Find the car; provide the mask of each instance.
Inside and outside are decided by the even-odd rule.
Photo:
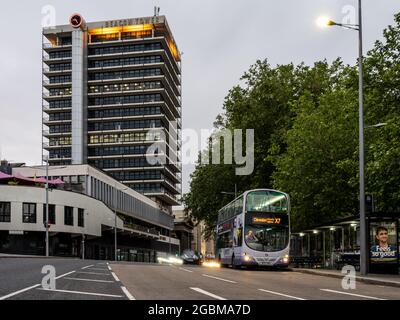
[[[201,263],[201,259],[200,255],[195,252],[195,251],[188,249],[182,252],[181,258],[185,264],[199,264]]]

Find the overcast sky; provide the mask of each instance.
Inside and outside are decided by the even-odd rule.
[[[82,13],[86,21],[109,20],[153,15],[154,4],[161,7],[161,14],[166,15],[179,48],[183,53],[183,127],[197,130],[210,128],[217,114],[221,112],[223,100],[230,88],[238,83],[241,75],[258,59],[267,58],[271,64],[298,63],[303,62],[310,64],[317,60],[327,58],[329,62],[339,56],[347,63],[354,63],[357,53],[357,32],[334,28],[325,31],[316,27],[315,20],[321,14],[328,15],[339,21],[345,16],[341,11],[349,5],[356,6],[356,0],[211,0],[66,0],[52,1],[28,0],[2,2],[0,66],[0,137],[1,157],[11,160],[25,162],[30,165],[41,163],[41,36],[42,6],[49,5],[56,7],[56,24],[67,24],[69,16],[76,12]],[[365,51],[371,48],[375,40],[381,39],[383,29],[393,22],[393,15],[400,10],[400,0],[364,0],[364,29]],[[193,166],[184,166],[183,179],[183,192],[188,191],[189,179]]]

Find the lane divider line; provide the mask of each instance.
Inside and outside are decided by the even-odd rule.
[[[71,274],[75,273],[75,271],[70,271],[72,272],[68,272],[62,275],[55,277],[56,280],[62,278]]]
[[[190,289],[196,291],[205,295],[209,296],[218,300],[227,300],[227,299],[222,297],[209,292],[199,288],[194,287],[190,287]]]
[[[298,297],[285,294],[281,293],[268,290],[262,289],[257,289],[260,291],[276,295],[285,297],[298,300],[306,300],[306,299]]]
[[[108,283],[112,283],[115,281],[105,280],[90,279],[80,278],[75,278],[65,277],[67,278],[63,278],[69,280],[82,281],[95,282]]]
[[[127,290],[125,286],[121,286],[121,288],[122,290],[129,300],[136,300],[134,296],[133,298],[133,295]]]
[[[179,269],[184,271],[192,273],[194,271],[190,270],[186,269],[187,268],[180,267]]]
[[[363,298],[377,300],[388,300],[386,299],[375,297],[363,295],[350,293],[348,292],[339,291],[328,289],[319,289],[322,291],[334,293],[340,294],[353,296]]]
[[[87,271],[89,272],[84,271],[86,272],[82,271],[78,271],[75,273],[83,274],[87,274],[100,275],[109,276],[109,273],[105,273],[91,272]]]
[[[105,268],[89,268],[91,269],[87,271],[93,271],[91,270],[98,271],[109,271],[109,269]]]
[[[37,288],[37,290],[48,291],[52,292],[69,293],[79,294],[86,295],[100,296],[109,297],[121,298],[124,297],[120,295],[116,295],[97,293],[90,292],[74,291],[69,290],[51,289]]]
[[[32,286],[16,291],[4,296],[0,297],[0,300],[4,300],[22,293],[33,289],[38,287],[42,284],[37,284]],[[76,271],[72,271],[67,273],[66,273],[55,278],[55,279],[59,279],[66,276],[71,274],[75,272]]]
[[[86,266],[81,268],[83,270],[94,266],[95,265],[90,265]]]
[[[230,280],[217,277],[206,274],[202,274],[202,276],[211,278],[216,279],[222,281],[228,282],[231,283],[238,283],[235,281]]]
[[[40,284],[39,284],[29,287],[20,290],[9,294],[4,296],[0,297],[0,300],[4,300],[19,294],[30,290],[40,286]]]
[[[114,272],[111,272],[112,275],[116,282],[120,282],[119,278],[117,276]]]

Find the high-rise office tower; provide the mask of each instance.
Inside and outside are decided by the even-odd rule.
[[[149,17],[87,23],[80,14],[75,14],[71,16],[69,25],[62,25],[43,29],[43,155],[48,153],[49,165],[89,164],[101,169],[128,186],[157,201],[164,210],[170,211],[171,206],[179,204],[178,197],[181,193],[180,135],[181,125],[181,58],[165,16],[156,15]],[[160,161],[156,162],[148,158],[153,154]]]

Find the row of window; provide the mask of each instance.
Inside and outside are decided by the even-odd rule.
[[[163,188],[162,188],[160,183],[135,183],[130,185],[133,189],[141,193],[158,193],[162,192]]]
[[[56,109],[61,108],[71,108],[72,106],[72,101],[71,99],[68,99],[64,100],[58,100],[50,101],[49,103],[49,107],[52,108]]]
[[[121,146],[99,147],[90,147],[88,151],[89,156],[99,156],[120,155],[143,154],[146,154],[149,147],[149,146],[140,145],[136,145],[134,146]]]
[[[52,59],[68,58],[72,57],[72,51],[70,50],[66,51],[54,51],[49,53],[49,58]]]
[[[156,56],[146,56],[134,57],[115,59],[100,60],[90,61],[88,67],[91,68],[102,68],[109,67],[124,66],[141,64],[145,64],[158,63],[163,62],[162,57],[158,55]]]
[[[72,64],[70,63],[60,63],[56,64],[51,64],[49,67],[49,71],[53,72],[58,71],[67,71],[72,70]]]
[[[101,42],[112,41],[118,41],[120,38],[120,33],[111,33],[109,34],[90,35],[90,39],[91,43]],[[121,35],[121,39],[124,40],[130,39],[145,38],[152,37],[152,31],[150,30],[142,30],[144,31],[126,32],[122,32]]]
[[[89,110],[88,114],[88,118],[100,118],[121,117],[133,116],[146,115],[150,115],[161,114],[161,108],[159,107],[137,107],[135,108],[121,108],[113,109],[93,110]]]
[[[115,134],[93,135],[89,135],[89,144],[110,143],[119,143],[128,142],[151,141],[156,141],[161,139],[161,132],[150,131],[148,132],[139,132],[131,133]]]
[[[71,132],[71,125],[69,124],[62,124],[58,125],[53,125],[49,126],[49,133],[66,133]]]
[[[119,84],[107,85],[93,86],[89,86],[88,91],[88,93],[100,93],[109,92],[130,91],[136,90],[155,89],[163,87],[160,81],[154,81],[152,82],[136,82]]]
[[[61,75],[57,76],[50,76],[49,79],[50,84],[68,83],[72,81],[72,79],[71,75]]]
[[[88,76],[88,80],[103,80],[120,79],[131,78],[144,77],[157,76],[162,75],[162,72],[160,68],[153,68],[149,69],[133,70],[120,71],[110,72],[106,72],[90,73]]]
[[[157,50],[162,49],[161,43],[147,43],[145,44],[136,44],[128,45],[116,46],[97,48],[90,48],[89,51],[89,55],[100,55],[111,54],[128,52],[145,51]]]
[[[51,150],[49,152],[49,157],[50,159],[63,158],[71,158],[71,148],[61,148],[63,149]]]
[[[55,96],[66,95],[70,95],[72,94],[72,90],[71,87],[68,87],[64,88],[51,88],[49,91],[49,96]]]
[[[139,180],[155,180],[164,179],[164,175],[161,171],[157,170],[150,170],[152,171],[131,172],[119,171],[121,172],[114,172],[110,173],[114,178],[120,181]]]
[[[30,223],[37,224],[37,203],[23,203],[22,208],[22,223]],[[11,202],[0,202],[0,222],[7,223],[11,222]],[[64,209],[64,225],[70,226],[74,226],[74,222],[73,207],[65,206]],[[48,223],[52,225],[56,225],[56,205],[50,203],[49,205]],[[84,209],[78,208],[78,227],[84,227]],[[43,221],[46,225],[46,204],[43,204]]]
[[[161,159],[159,164],[157,164],[149,163],[146,157],[143,157],[139,158],[133,158],[111,159],[105,159],[93,160],[89,160],[89,164],[99,168],[109,169],[114,168],[120,168],[139,167],[143,167],[160,166],[161,164]],[[153,158],[153,160],[157,160],[159,158]]]
[[[101,122],[89,123],[88,126],[88,131],[93,131],[114,130],[132,129],[143,128],[152,128],[161,127],[162,125],[161,120],[157,119],[155,119],[150,120],[133,120],[121,121]]]
[[[145,94],[141,95],[120,96],[112,97],[102,97],[90,98],[89,101],[89,106],[98,105],[103,105],[124,104],[137,103],[156,102],[163,101],[161,94]]]
[[[49,140],[49,144],[50,146],[54,146],[71,145],[72,143],[72,137],[68,136],[70,137],[51,137]]]
[[[59,113],[51,113],[49,116],[49,120],[52,121],[58,121],[67,120],[71,120],[71,112],[61,112]]]
[[[224,221],[229,219],[239,214],[243,211],[243,196],[242,195],[241,197],[232,202],[225,207],[219,211],[218,222]]]

